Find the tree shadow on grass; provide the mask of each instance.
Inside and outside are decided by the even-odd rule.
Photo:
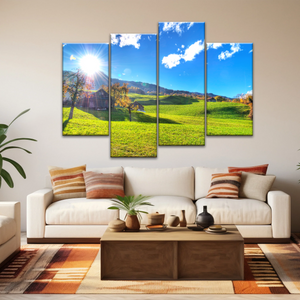
[[[66,119],[63,123],[63,131],[64,131],[69,121],[69,119]]]
[[[143,113],[141,112],[133,112],[132,115],[132,121],[147,123],[157,123],[157,118]],[[165,118],[160,118],[159,121],[159,123],[179,124],[182,124],[173,120]]]
[[[89,114],[92,114],[93,115],[100,120],[104,121],[108,121],[109,119],[108,114],[110,113],[107,111],[99,111],[91,109],[85,108],[77,108],[77,109]]]

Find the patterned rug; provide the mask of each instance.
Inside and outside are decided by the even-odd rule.
[[[300,247],[294,243],[289,244],[245,245],[245,280],[241,281],[163,281],[100,281],[100,256],[99,245],[27,245],[23,246],[20,253],[9,263],[0,270],[0,293],[5,294],[93,294],[131,294],[135,293],[156,294],[283,294],[300,294]]]

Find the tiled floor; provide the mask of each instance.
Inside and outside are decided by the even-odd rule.
[[[163,299],[172,300],[183,300],[218,300],[222,299],[227,300],[241,300],[245,299],[254,300],[279,300],[283,299],[290,300],[300,300],[300,295],[148,295],[126,295],[122,294],[108,295],[68,295],[50,295],[48,294],[44,295],[38,294],[40,295],[20,295],[12,294],[10,295],[0,295],[0,300],[27,300],[25,299],[32,300],[46,299],[65,300],[91,300],[95,299],[108,300],[146,300],[150,299],[159,300]],[[26,244],[26,234],[22,232],[21,241],[22,244]]]

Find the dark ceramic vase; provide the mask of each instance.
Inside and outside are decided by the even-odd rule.
[[[199,214],[196,218],[196,222],[197,226],[201,226],[205,228],[206,228],[214,224],[214,219],[212,215],[207,212],[207,206],[203,206],[203,212]]]

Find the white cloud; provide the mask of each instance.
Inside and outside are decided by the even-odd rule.
[[[111,44],[116,45],[119,43],[119,39],[116,34],[111,34]]]
[[[247,91],[246,95],[252,95],[253,94],[253,90],[249,91]]]
[[[180,64],[180,60],[182,57],[182,55],[180,54],[171,54],[167,56],[166,56],[162,59],[162,63],[166,68],[170,69]]]
[[[166,32],[170,31],[174,31],[181,35],[181,34],[184,30],[183,29],[183,25],[186,24],[187,26],[187,30],[188,30],[193,26],[194,22],[186,23],[188,22],[164,22],[164,25],[162,30]]]
[[[127,74],[123,73],[121,74],[124,76]]]
[[[180,61],[181,59],[185,61],[192,61],[195,57],[198,54],[202,51],[204,50],[204,43],[200,40],[198,41],[197,41],[185,50],[184,54],[170,54],[162,59],[162,63],[165,67],[170,69],[180,64]]]
[[[120,41],[119,46],[121,47],[128,46],[132,45],[133,46],[137,49],[139,49],[140,45],[141,44],[137,42],[141,39],[141,34],[123,34],[119,36]]]
[[[70,60],[76,60],[76,59],[72,54],[70,57]]]
[[[200,40],[193,44],[188,48],[186,49],[184,55],[183,53],[182,58],[186,61],[192,61],[195,57],[198,54],[202,51],[204,50],[204,43]]]
[[[178,48],[177,51],[180,51],[180,48]]]
[[[253,49],[249,51],[249,53],[253,52]]]
[[[223,44],[221,43],[207,43],[207,50],[212,49],[218,49],[218,48],[223,46]]]
[[[184,48],[186,46],[182,45],[181,48]]]
[[[251,85],[247,86],[250,87],[251,87]]]
[[[228,58],[230,58],[236,53],[243,50],[240,48],[240,44],[238,43],[230,43],[231,47],[231,52],[230,52],[227,50],[223,52],[221,52],[221,53],[218,57],[219,60],[224,60]]]
[[[193,26],[194,22],[190,22],[187,27],[188,30]]]
[[[65,43],[64,42],[62,46],[64,47],[68,44]]]
[[[152,36],[148,35],[148,40],[151,41],[151,37]]]

